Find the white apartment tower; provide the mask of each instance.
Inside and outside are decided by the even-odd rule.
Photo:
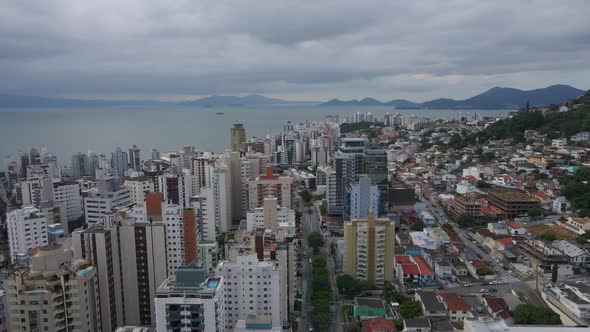
[[[82,202],[80,192],[80,187],[79,183],[75,182],[58,182],[53,184],[53,191],[54,201],[58,203],[65,208],[66,212],[67,220],[72,221],[78,219],[82,216]]]
[[[29,250],[35,248],[44,246],[48,244],[47,225],[47,220],[44,214],[37,208],[30,206],[26,206],[21,209],[14,210],[7,214],[7,223],[11,261],[14,263],[18,262],[20,257],[27,257]]]
[[[156,315],[156,332],[163,332],[173,331],[188,332],[195,331],[212,332],[222,332],[226,330],[225,318],[227,314],[226,310],[223,278],[217,277],[206,277],[207,273],[203,268],[192,266],[186,266],[178,269],[174,275],[170,277],[158,288],[155,299]]]
[[[226,261],[220,262],[216,270],[216,277],[223,277],[227,303],[226,308],[227,315],[226,320],[226,329],[231,330],[238,320],[246,319],[250,315],[254,315],[258,316],[263,315],[272,316],[272,328],[281,328],[286,314],[281,311],[285,307],[282,305],[283,293],[282,282],[286,283],[286,280],[281,280],[281,272],[272,261],[259,261],[256,255],[239,255],[235,262]]]
[[[104,223],[106,218],[122,208],[131,207],[133,204],[128,189],[121,186],[117,177],[109,177],[107,176],[97,180],[97,186],[87,192],[87,195],[84,199],[85,220],[89,224]]]

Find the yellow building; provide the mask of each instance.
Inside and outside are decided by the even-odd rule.
[[[232,151],[240,151],[241,145],[243,143],[246,141],[246,132],[244,127],[243,124],[235,123],[231,129],[230,127],[230,147]]]
[[[346,221],[344,225],[344,264],[343,272],[357,279],[369,282],[378,286],[382,286],[385,282],[394,280],[394,253],[395,231],[395,223],[387,219],[376,219],[373,213],[369,213],[366,220],[355,219],[350,221]]]

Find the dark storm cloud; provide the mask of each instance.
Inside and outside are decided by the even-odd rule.
[[[305,1],[96,1],[0,1],[0,70],[3,74],[0,91],[24,94],[55,95],[98,94],[102,95],[135,94],[153,98],[165,94],[184,94],[189,95],[259,93],[288,96],[301,99],[346,98],[368,96],[386,98],[403,97],[421,99],[441,96],[464,97],[494,85],[534,88],[556,83],[572,84],[580,88],[590,88],[590,22],[586,16],[590,9],[590,2],[582,0],[563,3],[548,0],[530,1],[345,1],[327,0]]]

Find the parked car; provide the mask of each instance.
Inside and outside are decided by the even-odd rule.
[[[465,287],[469,287],[473,286],[473,284],[468,282],[469,283],[465,283],[464,286]]]
[[[480,289],[480,293],[488,293],[488,290],[486,289]]]

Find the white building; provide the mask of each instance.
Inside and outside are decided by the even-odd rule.
[[[477,166],[472,166],[464,169],[463,168],[462,175],[463,177],[472,176],[476,179],[480,181],[483,177],[483,172],[481,168]]]
[[[38,209],[31,206],[26,206],[21,209],[14,210],[7,214],[7,223],[11,261],[14,263],[18,262],[20,257],[26,257],[30,249],[41,247],[48,244],[47,225],[47,220],[44,214]]]
[[[236,262],[225,261],[220,262],[216,270],[216,276],[223,278],[227,302],[226,307],[227,316],[226,321],[226,328],[231,329],[239,319],[245,319],[250,315],[268,315],[272,317],[272,327],[281,327],[287,318],[287,312],[282,312],[283,307],[282,300],[286,301],[286,296],[284,297],[282,293],[283,288],[280,286],[287,281],[281,279],[281,272],[272,261],[259,261],[256,255],[239,255]]]
[[[211,187],[213,191],[214,204],[215,208],[215,221],[219,232],[226,232],[232,228],[232,222],[231,215],[232,217],[231,203],[232,197],[231,192],[233,189],[231,185],[231,175],[228,167],[223,164],[212,165],[211,178]]]
[[[276,232],[280,229],[286,232],[288,237],[292,237],[295,236],[296,229],[295,224],[295,210],[285,208],[277,206],[277,199],[273,197],[268,197],[264,199],[263,207],[256,208],[247,213],[247,231],[253,231],[259,229],[269,229]]]
[[[379,211],[379,190],[377,185],[371,185],[371,179],[367,176],[360,176],[358,183],[352,184],[349,190],[349,204],[348,219],[364,219],[370,211],[377,215]]]
[[[104,178],[98,179],[96,188],[91,189],[85,194],[87,195],[84,199],[84,206],[86,223],[91,224],[100,223],[104,223],[104,219],[118,210],[122,208],[129,207],[133,205],[128,189],[119,185],[119,178],[113,177],[106,177]]]
[[[54,201],[65,207],[67,219],[68,221],[72,221],[78,219],[82,216],[82,202],[80,194],[80,187],[79,183],[75,182],[59,182],[53,184],[53,191]]]
[[[145,197],[145,193],[149,192],[153,192],[155,190],[153,181],[151,177],[146,176],[137,177],[128,179],[124,181],[124,187],[128,188],[130,195],[131,199],[135,204],[139,204],[144,202]]]
[[[184,208],[190,207],[190,198],[197,194],[200,188],[197,184],[197,177],[191,174],[189,169],[182,169],[182,174],[178,175],[172,174],[167,174],[158,176],[157,181],[156,191],[164,193],[165,200],[174,204],[178,204]]]
[[[570,258],[570,264],[576,267],[585,267],[590,264],[590,256],[587,250],[581,248],[574,244],[564,240],[557,240],[552,243],[553,247],[561,252],[565,255]]]
[[[231,330],[232,326],[226,325],[226,317],[230,312],[226,312],[224,279],[217,277],[206,277],[206,271],[201,268],[190,266],[179,269],[174,276],[169,277],[157,290],[155,299],[156,315],[156,332],[169,332],[174,327],[183,332],[195,331],[212,332]]]
[[[548,289],[549,293],[555,297],[564,306],[577,317],[584,319],[590,319],[590,281],[584,280],[583,281],[571,282],[566,282],[563,286],[557,287],[552,287]]]
[[[567,138],[560,138],[558,139],[552,139],[551,143],[552,147],[558,148],[562,148],[566,146],[567,146]]]
[[[199,237],[199,241],[216,241],[217,229],[215,214],[216,214],[214,193],[212,188],[202,188],[201,193],[192,198],[192,207],[195,211],[197,223],[198,223]]]

